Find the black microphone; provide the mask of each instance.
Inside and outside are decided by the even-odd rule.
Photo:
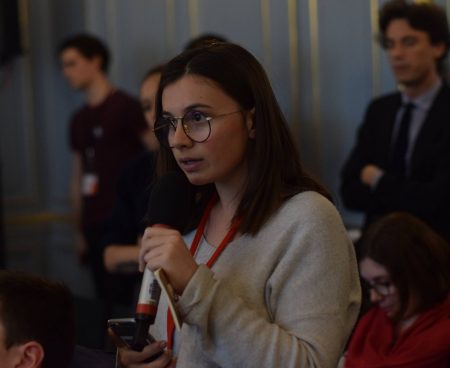
[[[192,191],[192,187],[184,174],[180,172],[173,171],[165,174],[157,181],[151,193],[148,206],[147,221],[148,226],[160,226],[175,229],[181,232],[184,230],[189,220],[191,205]],[[161,290],[159,285],[152,272],[147,268],[145,268],[135,315],[136,327],[134,337],[133,350],[141,351],[147,344],[147,338],[150,325],[154,323],[157,311]]]

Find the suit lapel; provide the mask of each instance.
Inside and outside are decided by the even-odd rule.
[[[382,167],[388,167],[389,163],[393,133],[397,111],[401,105],[401,96],[399,92],[393,96],[393,97],[386,105],[383,112],[384,116],[380,120],[380,122],[384,122],[384,126],[383,129],[380,129],[381,137],[380,152],[383,158]]]

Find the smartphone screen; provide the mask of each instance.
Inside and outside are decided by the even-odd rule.
[[[108,327],[113,331],[115,335],[119,337],[128,347],[133,348],[134,344],[134,339],[136,324],[135,318],[119,318],[117,319],[112,319],[108,320]],[[146,362],[150,362],[158,358],[163,352],[161,351],[160,353],[156,354],[147,360]],[[147,340],[148,344],[152,343],[156,341],[152,335],[148,333]]]
[[[136,322],[134,318],[118,318],[116,319],[108,319],[108,325],[116,335],[122,339],[128,346],[133,346],[135,327],[136,329]],[[149,344],[156,341],[153,336],[149,333],[147,337],[147,341]]]

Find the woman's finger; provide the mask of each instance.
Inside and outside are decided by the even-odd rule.
[[[154,368],[163,367],[168,364],[171,358],[171,352],[165,352],[150,365],[143,364],[152,357],[164,351],[167,346],[167,343],[163,341],[159,341],[148,345],[140,352],[131,350],[131,349],[123,347],[119,348],[119,359],[122,366],[131,368],[133,366],[139,367],[143,363],[142,367],[150,367]]]

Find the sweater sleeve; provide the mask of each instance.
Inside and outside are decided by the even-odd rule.
[[[317,204],[296,218],[295,207],[284,210],[283,218],[292,224],[283,230],[282,241],[274,245],[282,248],[279,259],[274,260],[271,273],[265,284],[264,303],[269,313],[270,319],[256,306],[247,303],[231,289],[224,286],[207,267],[201,265],[189,283],[179,301],[180,310],[190,328],[198,331],[205,354],[221,367],[336,367],[341,353],[357,317],[360,295],[356,264],[353,249],[337,212],[332,204],[322,198],[317,208]],[[256,254],[254,262],[258,261]]]

